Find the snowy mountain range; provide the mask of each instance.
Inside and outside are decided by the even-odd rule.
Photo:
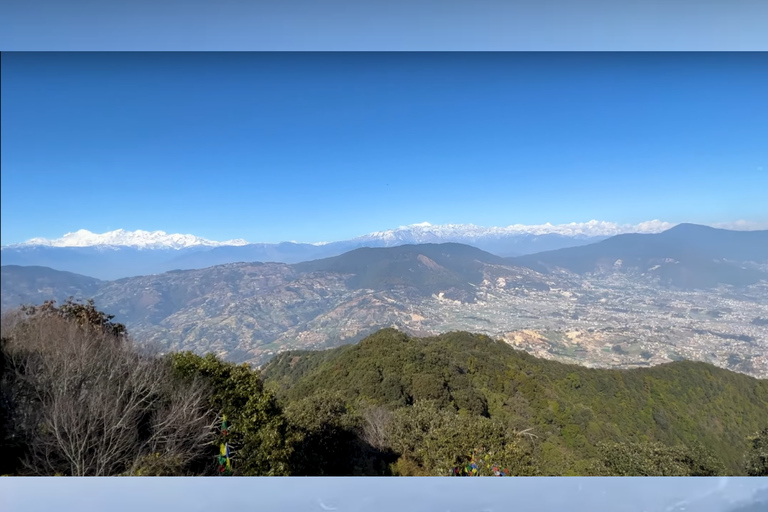
[[[247,245],[247,241],[240,239],[218,242],[187,234],[169,234],[163,231],[157,231],[151,232],[142,230],[130,231],[120,229],[99,234],[83,229],[69,233],[58,239],[34,238],[26,242],[9,247],[47,246],[52,247],[94,247],[98,246],[119,247],[130,247],[144,249],[181,249],[195,247],[201,247],[238,246]]]
[[[654,220],[632,225],[593,220],[583,223],[528,225],[517,224],[504,227],[486,227],[469,224],[449,224],[435,225],[425,222],[372,233],[342,241],[307,243],[288,242],[276,243],[250,243],[242,239],[215,241],[188,234],[171,234],[161,231],[129,231],[121,229],[99,234],[83,229],[69,233],[57,239],[34,238],[26,242],[2,247],[2,265],[43,266],[102,279],[112,279],[170,271],[203,268],[228,263],[261,261],[266,262],[294,263],[335,256],[360,247],[388,247],[411,244],[455,242],[470,245],[503,257],[518,256],[596,243],[614,235],[629,233],[658,233],[673,227],[672,223]],[[736,229],[750,229],[751,225],[739,224]]]
[[[548,223],[540,225],[529,225],[517,224],[504,227],[486,227],[469,224],[455,224],[433,225],[427,222],[405,226],[385,231],[375,232],[353,239],[363,241],[381,241],[397,245],[403,243],[437,243],[446,241],[475,240],[516,236],[532,236],[555,235],[576,238],[607,237],[625,233],[657,233],[673,227],[674,224],[655,220],[633,225],[621,225],[611,222],[593,220],[588,222],[555,225]]]
[[[419,223],[383,231],[374,232],[351,239],[360,242],[379,242],[389,245],[398,245],[406,243],[437,243],[470,239],[477,240],[496,237],[557,235],[576,238],[606,237],[624,233],[657,233],[670,228],[675,224],[655,220],[632,225],[621,225],[611,222],[593,220],[588,222],[554,225],[549,223],[538,225],[529,225],[517,224],[504,227],[486,227],[469,224],[452,224],[434,225],[428,222]],[[144,249],[184,249],[194,247],[213,247],[250,245],[247,241],[240,239],[218,242],[188,234],[169,234],[163,231],[129,231],[121,229],[99,234],[80,228],[57,239],[34,238],[22,243],[4,247],[13,248],[37,246],[60,247],[94,247],[98,246],[129,247]],[[309,244],[319,246],[328,244],[328,242],[318,242]]]

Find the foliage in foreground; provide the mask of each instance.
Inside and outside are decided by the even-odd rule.
[[[91,305],[78,305],[70,302],[57,309],[51,302],[40,308],[27,308],[2,320],[2,380],[4,470],[23,474],[92,476],[141,473],[164,474],[197,473],[200,460],[212,438],[215,417],[205,405],[206,389],[198,382],[182,383],[173,379],[170,365],[165,360],[139,350],[123,335],[124,331],[95,312]]]
[[[681,363],[640,371],[619,372],[587,369],[533,358],[483,336],[459,333],[420,339],[385,329],[356,345],[314,353],[290,353],[279,356],[261,372],[209,356],[181,353],[160,356],[133,345],[124,328],[89,304],[69,302],[59,307],[52,303],[4,316],[0,344],[0,474],[127,475],[215,475],[222,416],[227,415],[235,475],[527,475],[550,474],[678,476],[732,474],[766,475],[767,428],[747,439],[757,424],[768,425],[767,383],[705,365]],[[734,469],[734,456],[743,464]]]
[[[208,405],[211,410],[226,416],[230,425],[228,440],[233,450],[238,474],[246,476],[261,475],[286,475],[290,473],[288,465],[290,454],[286,441],[288,425],[276,400],[272,394],[264,391],[262,382],[257,373],[250,370],[249,366],[223,362],[210,353],[203,357],[187,352],[171,355],[172,363],[176,377],[186,382],[194,382],[197,378],[209,386]],[[219,436],[214,444],[223,441]]]
[[[399,474],[424,475],[451,475],[474,462],[483,461],[475,467],[478,475],[492,475],[494,466],[506,468],[514,475],[527,476],[538,474],[529,440],[503,423],[480,416],[461,415],[449,409],[441,408],[436,401],[420,401],[411,406],[396,410],[388,430],[389,441],[395,453],[402,454],[397,466]]]
[[[748,438],[750,448],[745,458],[745,464],[748,476],[768,476],[768,427]]]
[[[700,446],[696,445],[692,447],[678,446],[667,446],[657,442],[650,443],[603,443],[599,444],[600,456],[593,470],[593,474],[611,476],[715,476],[725,474],[722,463]]]
[[[286,404],[320,391],[337,393],[349,404],[362,402],[386,408],[398,418],[398,411],[413,415],[413,403],[432,400],[439,409],[452,412],[481,426],[489,419],[515,433],[524,431],[537,436],[522,444],[529,447],[539,472],[546,475],[579,475],[610,471],[657,474],[706,473],[745,474],[744,458],[749,446],[746,437],[768,424],[768,382],[705,364],[687,361],[634,370],[611,370],[593,369],[541,359],[484,336],[460,332],[415,339],[393,329],[384,329],[356,344],[319,352],[297,351],[280,354],[262,371],[265,381]],[[656,463],[643,466],[625,464],[602,467],[601,460],[607,455],[602,443],[626,446],[627,453],[641,449],[638,455],[679,461],[664,469]],[[409,451],[404,452],[409,464],[422,460]],[[419,471],[431,472],[429,461]]]

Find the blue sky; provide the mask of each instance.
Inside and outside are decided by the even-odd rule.
[[[51,238],[82,228],[97,232],[121,228],[190,233],[213,239],[243,238],[256,242],[336,240],[416,222],[496,225],[577,222],[594,219],[630,223],[654,219],[708,223],[768,219],[763,197],[768,187],[768,95],[768,55],[757,53],[621,53],[601,54],[561,53],[89,53],[19,53],[2,55],[1,233],[3,245],[39,236]]]

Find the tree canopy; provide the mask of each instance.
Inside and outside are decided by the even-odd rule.
[[[456,333],[417,339],[392,329],[383,329],[357,344],[316,352],[288,352],[279,355],[262,370],[227,362],[211,354],[176,353],[160,354],[134,343],[123,326],[96,308],[93,302],[79,303],[71,300],[60,306],[50,302],[4,316],[0,344],[0,470],[3,474],[80,475],[215,475],[220,444],[225,440],[231,448],[233,475],[632,475],[662,476],[768,474],[768,382],[700,363],[680,362],[639,370],[596,370],[539,359],[483,335]],[[224,416],[228,425],[226,435],[220,429]]]

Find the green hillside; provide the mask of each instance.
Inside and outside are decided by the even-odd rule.
[[[218,474],[230,467],[218,457],[224,440],[234,453],[233,474],[246,476],[269,475],[576,475],[657,476],[768,475],[768,382],[700,363],[680,362],[658,367],[627,371],[593,370],[536,358],[485,336],[458,332],[430,338],[411,338],[393,329],[380,330],[358,344],[324,351],[283,353],[261,370],[190,352],[155,354],[134,343],[123,327],[91,303],[66,302],[60,306],[50,303],[15,312],[4,321],[0,345],[0,452],[0,474],[107,476],[112,475],[185,476]]]
[[[605,443],[670,447],[685,446],[709,453],[722,463],[727,474],[743,474],[748,435],[768,426],[768,382],[701,363],[684,361],[648,368],[629,370],[590,369],[536,358],[485,336],[460,332],[425,338],[412,338],[392,329],[382,330],[355,345],[318,352],[284,352],[261,371],[265,382],[286,404],[324,393],[338,394],[350,405],[365,403],[385,406],[396,413],[427,399],[443,410],[456,411],[456,418],[476,418],[479,425],[491,421],[521,431],[530,428],[537,464],[543,474],[588,474],[605,452]]]

